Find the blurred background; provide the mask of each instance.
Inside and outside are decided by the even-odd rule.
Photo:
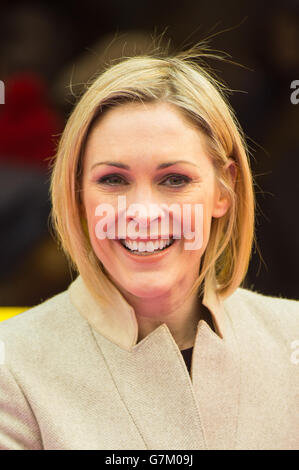
[[[185,0],[181,2],[166,0],[131,0],[127,2],[119,0],[96,0],[53,2],[2,1],[0,20],[0,79],[5,83],[5,102],[0,107],[0,306],[34,306],[66,288],[75,276],[49,230],[50,201],[49,196],[49,158],[55,154],[57,142],[83,84],[101,70],[105,63],[122,55],[129,55],[146,50],[152,44],[152,36],[163,33],[166,42],[170,39],[170,50],[185,47],[213,35],[209,47],[230,54],[230,60],[243,66],[212,60],[207,62],[231,90],[229,100],[246,135],[255,182],[257,205],[256,234],[259,248],[253,250],[249,269],[244,286],[265,294],[299,299],[298,276],[299,254],[298,246],[299,234],[298,210],[299,196],[299,106],[291,103],[291,82],[299,79],[299,0],[242,2],[234,0]]]

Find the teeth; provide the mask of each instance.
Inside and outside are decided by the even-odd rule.
[[[154,244],[154,249],[156,250],[160,248],[160,244],[159,241],[155,241]]]
[[[132,251],[147,252],[153,252],[156,250],[160,250],[164,248],[174,241],[172,240],[169,239],[165,240],[161,240],[144,242],[140,242],[128,240],[121,240],[121,243],[126,246],[126,247]]]

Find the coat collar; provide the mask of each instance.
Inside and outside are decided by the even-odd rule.
[[[107,292],[109,292],[109,302],[107,305],[98,301],[89,290],[81,275],[79,275],[70,285],[68,290],[72,304],[76,307],[79,312],[97,332],[122,348],[129,351],[137,344],[138,332],[138,325],[133,307],[131,307],[119,290],[114,287],[107,277],[104,282],[107,283]],[[216,293],[215,289],[206,290],[205,288],[202,303],[211,313],[217,336],[222,340],[226,337],[226,319],[224,309],[223,302]]]

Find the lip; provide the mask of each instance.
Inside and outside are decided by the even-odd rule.
[[[158,261],[162,258],[163,258],[173,251],[173,248],[176,247],[177,243],[180,240],[174,239],[174,243],[162,251],[158,253],[153,253],[146,255],[137,255],[127,250],[118,239],[113,240],[115,241],[117,245],[128,258],[133,260],[137,262],[145,263],[150,262],[154,262]],[[148,242],[151,239],[147,239]],[[142,241],[142,239],[139,240]]]
[[[165,240],[173,238],[173,236],[172,234],[169,234],[165,235],[161,235],[155,238],[151,238],[149,237],[145,238],[139,237],[134,238],[126,237],[116,237],[115,239],[116,241],[123,240],[131,241],[146,242],[144,243],[151,241],[161,241],[159,240],[165,241]]]

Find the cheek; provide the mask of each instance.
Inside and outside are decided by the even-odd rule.
[[[106,267],[109,269],[109,267],[112,261],[111,252],[111,241],[107,238],[99,239],[96,234],[96,225],[100,219],[97,217],[91,217],[88,223],[88,228],[90,241],[94,252],[99,261]]]
[[[205,195],[198,195],[195,203],[194,201],[195,197],[190,203],[185,203],[181,205],[181,227],[182,235],[190,230],[193,233],[197,232],[200,230],[205,234],[209,233],[212,217],[212,199],[210,194]],[[177,217],[174,215],[174,219]]]
[[[93,248],[99,258],[105,257],[105,253],[109,245],[110,241],[107,237],[107,231],[113,235],[113,228],[115,225],[115,218],[113,206],[109,204],[105,212],[105,204],[100,202],[98,195],[87,194],[84,199],[84,203],[87,220],[89,236]]]

